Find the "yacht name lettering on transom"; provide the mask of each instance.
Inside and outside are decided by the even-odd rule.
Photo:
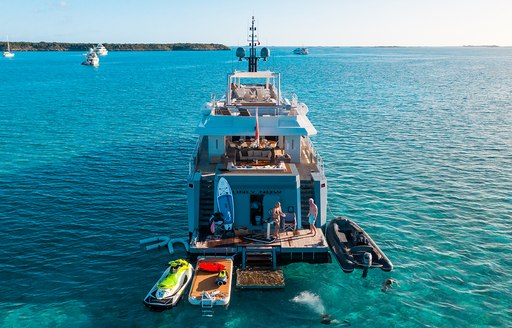
[[[283,192],[280,190],[235,190],[234,193],[237,194],[280,194]]]

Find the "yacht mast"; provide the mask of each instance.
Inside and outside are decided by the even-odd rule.
[[[252,17],[252,24],[249,29],[250,33],[247,40],[249,41],[250,50],[250,54],[247,58],[245,50],[243,47],[238,47],[236,51],[236,55],[241,62],[243,58],[248,61],[248,72],[257,72],[258,70],[257,66],[258,60],[262,58],[265,62],[270,55],[270,50],[264,46],[261,50],[260,56],[256,56],[256,46],[260,44],[258,37],[256,33],[255,20],[253,15]]]
[[[251,45],[250,51],[250,55],[248,59],[249,66],[248,69],[249,72],[257,72],[257,64],[259,57],[256,56],[255,40],[256,36],[256,32],[255,21],[254,16],[252,16],[252,25],[250,28],[250,47]]]

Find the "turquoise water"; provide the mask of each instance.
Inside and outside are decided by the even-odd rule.
[[[279,291],[234,291],[228,310],[217,309],[213,320],[200,317],[200,309],[183,301],[177,308],[161,313],[150,312],[140,302],[166,266],[170,256],[166,251],[145,252],[138,246],[139,239],[158,235],[187,236],[185,188],[189,157],[195,144],[194,129],[200,118],[199,109],[212,93],[222,95],[227,72],[246,67],[233,60],[233,52],[110,52],[97,69],[81,66],[81,53],[17,53],[13,60],[0,59],[0,266],[0,327],[102,327],[106,326],[155,327],[181,326],[202,327],[303,327],[320,326],[320,313],[327,312],[337,319],[333,326],[465,327],[509,326],[512,319],[512,126],[512,48],[310,48],[310,56],[294,56],[288,48],[271,48],[273,57],[259,68],[280,71],[284,95],[297,94],[310,108],[309,116],[319,133],[313,140],[324,160],[329,184],[329,216],[341,215],[354,219],[372,235],[396,266],[392,273],[373,270],[365,280],[358,273],[344,274],[335,263],[318,265],[294,264],[284,267],[287,288]],[[386,277],[398,280],[401,286],[384,293],[379,288]]]

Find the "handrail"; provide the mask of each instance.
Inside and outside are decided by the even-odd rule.
[[[202,141],[202,136],[199,136],[194,149],[189,161],[189,180],[191,179],[194,172],[194,168],[197,166],[198,162],[198,156],[200,149]]]
[[[322,178],[326,178],[325,176],[324,167],[324,163],[322,158],[317,151],[309,137],[306,137],[306,143],[311,153],[312,159],[314,159],[315,160],[317,165],[319,168],[321,175],[322,173]]]

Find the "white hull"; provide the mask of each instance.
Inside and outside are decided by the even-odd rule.
[[[92,48],[91,48],[88,53],[84,54],[85,58],[85,59],[82,63],[82,65],[91,66],[95,67],[99,66],[99,59],[98,55],[94,52]]]
[[[192,267],[189,263],[187,269],[184,273],[180,278],[181,280],[179,284],[173,289],[160,289],[158,286],[168,275],[170,271],[170,267],[166,269],[158,281],[154,285],[150,291],[146,296],[143,301],[146,306],[153,308],[157,308],[162,309],[171,308],[175,306],[181,298],[185,290],[192,280],[193,275],[193,271]]]
[[[7,40],[7,47],[6,51],[3,52],[3,57],[7,58],[11,58],[14,57],[14,53],[9,52],[11,51],[10,46],[8,39]]]
[[[98,67],[99,65],[99,60],[95,60],[91,61],[86,61],[82,62],[82,65],[89,66]]]
[[[93,50],[98,56],[104,56],[108,55],[108,51],[102,44],[98,44]]]

